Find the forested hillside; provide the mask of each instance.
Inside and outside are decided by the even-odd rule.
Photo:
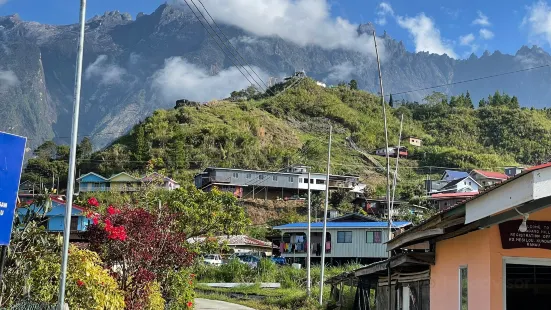
[[[79,152],[79,169],[81,173],[92,171],[107,175],[123,171],[134,171],[142,173],[148,170],[161,170],[182,182],[190,182],[192,174],[208,166],[216,166],[273,170],[283,168],[291,164],[307,164],[317,171],[325,171],[329,125],[333,125],[332,173],[357,174],[376,189],[383,190],[384,172],[377,168],[364,156],[351,147],[350,140],[366,153],[372,153],[376,148],[384,146],[382,110],[379,97],[343,84],[333,88],[321,88],[313,80],[305,79],[298,85],[277,96],[252,96],[258,99],[244,100],[241,93],[234,93],[240,100],[213,101],[205,105],[181,101],[174,109],[156,111],[143,122],[135,126],[129,134],[120,138],[109,147],[97,153]],[[408,198],[421,190],[421,184],[426,174],[439,172],[442,168],[485,169],[502,171],[504,166],[520,164],[535,164],[547,160],[551,151],[551,111],[521,108],[516,97],[498,92],[477,104],[481,107],[475,109],[469,94],[449,98],[437,92],[425,98],[423,103],[390,101],[388,107],[390,144],[395,145],[398,141],[400,115],[404,115],[403,136],[415,136],[423,139],[423,147],[409,147],[410,157],[401,162],[399,193]],[[28,163],[36,172],[38,158]],[[383,163],[385,158],[373,156]]]

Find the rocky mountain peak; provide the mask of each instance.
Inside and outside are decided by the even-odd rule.
[[[359,25],[357,31],[359,35],[365,34],[370,35],[372,35],[375,30],[375,29],[374,25],[370,22],[367,22],[369,23]]]
[[[4,16],[5,17],[0,16],[0,27],[9,28],[7,29],[12,28],[22,22],[20,16],[17,14],[12,14],[14,15]]]

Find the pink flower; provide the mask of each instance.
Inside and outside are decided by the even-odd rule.
[[[192,308],[193,304],[192,302],[187,302],[187,304],[186,304],[188,308]]]
[[[98,200],[94,197],[92,197],[88,199],[88,203],[90,206],[97,207],[99,204]]]
[[[99,223],[99,221],[97,217],[94,217],[93,219],[93,223],[94,225],[98,225]]]

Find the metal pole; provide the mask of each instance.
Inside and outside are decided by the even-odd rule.
[[[327,240],[326,241],[327,223],[329,192],[329,179],[330,167],[331,153],[332,131],[332,127],[330,124],[329,138],[328,151],[327,174],[326,184],[325,201],[324,219],[323,223],[322,242],[321,249],[322,247],[321,260],[321,264],[320,287],[320,292],[319,301],[320,305],[323,305],[323,288],[324,282],[325,260],[325,248]]]
[[[307,222],[308,220],[307,229],[307,237],[306,242],[307,248],[306,246],[307,256],[306,266],[307,270],[307,294],[309,298],[311,295],[311,253],[310,249],[311,245],[311,191],[310,182],[311,174],[312,173],[308,172],[308,211]]]
[[[86,0],[80,0],[80,37],[78,47],[76,68],[75,81],[74,101],[72,126],[70,152],[69,169],[68,176],[66,208],[64,222],[63,247],[62,258],[58,304],[58,309],[63,310],[65,303],[65,289],[67,274],[68,253],[70,232],[71,216],[73,203],[73,199],[75,175],[76,152],[77,146],[78,128],[80,101],[82,70],[82,63],[84,43],[86,7]]]
[[[401,141],[403,124],[403,115],[402,113],[401,117],[398,146],[398,153],[396,159],[395,171],[394,174],[392,191],[391,210],[393,211],[394,206],[395,194],[396,189],[398,172],[399,162],[399,154],[401,145]]]
[[[386,158],[387,186],[386,195],[388,214],[387,221],[388,219],[388,240],[392,239],[392,233],[391,229],[392,225],[392,220],[390,200],[390,167],[388,135],[388,127],[387,122],[386,107],[384,99],[384,95],[382,75],[379,56],[378,51],[375,31],[373,31],[373,35],[377,61],[381,96],[381,102],[383,110],[384,124],[385,139],[386,149]],[[388,267],[389,293],[389,304],[388,309],[391,310],[392,308],[392,301],[391,278],[391,274],[390,261],[392,254],[390,250],[388,253],[389,262]]]

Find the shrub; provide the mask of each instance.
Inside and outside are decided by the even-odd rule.
[[[193,302],[195,295],[194,288],[195,278],[195,274],[191,273],[187,269],[182,269],[182,270],[170,272],[168,278],[168,295],[170,300],[168,306],[168,310],[183,310],[191,308],[193,306]]]

